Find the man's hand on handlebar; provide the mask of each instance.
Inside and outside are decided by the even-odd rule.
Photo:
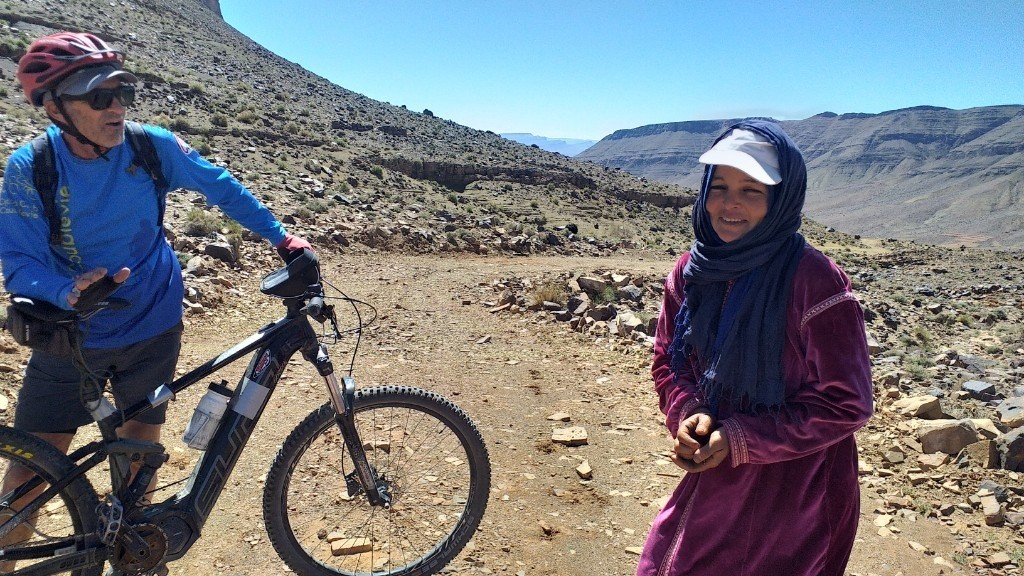
[[[122,268],[111,276],[107,277],[107,269],[100,267],[81,274],[75,277],[73,286],[71,291],[67,296],[67,301],[70,306],[74,308],[79,304],[82,299],[83,293],[91,293],[88,288],[93,287],[95,289],[102,287],[96,283],[120,285],[128,278],[131,272],[128,268]],[[109,286],[104,292],[110,293],[115,286]]]
[[[313,252],[312,247],[306,239],[289,233],[285,237],[276,247],[277,252],[285,262],[290,262],[292,258],[300,254],[304,248]]]

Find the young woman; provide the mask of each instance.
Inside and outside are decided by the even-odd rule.
[[[843,575],[854,542],[860,510],[855,433],[873,414],[870,369],[862,312],[845,273],[798,234],[806,190],[806,168],[801,152],[777,124],[763,121],[743,121],[729,128],[699,160],[707,165],[692,219],[696,240],[669,275],[657,331],[652,374],[673,443],[673,461],[687,473],[652,525],[638,568],[638,576],[694,576]]]

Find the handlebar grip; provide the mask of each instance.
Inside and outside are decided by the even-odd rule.
[[[306,313],[306,314],[314,318],[317,318],[321,316],[324,306],[324,298],[321,296],[314,296],[309,301],[307,305],[303,309]]]
[[[105,276],[82,291],[73,309],[81,311],[90,309],[107,297],[120,287],[120,283],[117,283],[111,276]]]

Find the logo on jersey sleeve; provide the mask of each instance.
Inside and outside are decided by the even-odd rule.
[[[183,154],[188,155],[192,153],[193,149],[184,141],[178,136],[174,135],[176,141],[179,147]]]

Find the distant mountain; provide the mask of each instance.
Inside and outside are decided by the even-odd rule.
[[[1024,105],[1004,105],[961,110],[924,106],[873,114],[838,114],[826,112],[806,119],[779,122],[802,149],[808,165],[809,188],[806,209],[810,217],[844,231],[866,235],[916,240],[935,244],[1024,248]],[[734,119],[658,124],[614,132],[577,157],[662,182],[698,187],[703,168],[696,159]]]
[[[566,156],[574,156],[582,152],[590,147],[598,141],[594,140],[577,139],[565,138],[549,138],[542,136],[538,136],[528,133],[502,133],[501,136],[507,139],[527,145],[534,145],[541,149],[562,154]]]

